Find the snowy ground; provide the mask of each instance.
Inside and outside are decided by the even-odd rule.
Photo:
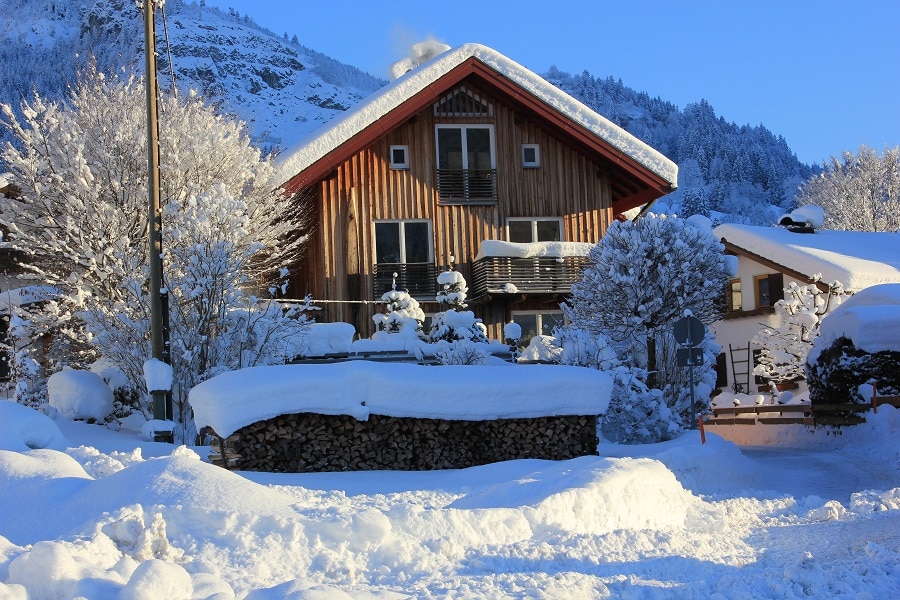
[[[0,401],[0,598],[248,598],[252,599],[373,598],[896,598],[900,597],[900,411],[885,406],[865,425],[843,435],[819,437],[816,447],[803,449],[742,449],[713,435],[704,446],[694,431],[673,442],[649,446],[601,445],[600,456],[557,462],[522,460],[455,471],[294,474],[233,473],[204,462],[201,451],[140,441],[138,434],[63,420],[55,422],[13,403]]]

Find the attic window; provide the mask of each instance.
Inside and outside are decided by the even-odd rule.
[[[392,169],[409,169],[409,149],[408,145],[392,145],[390,148],[390,160]]]
[[[434,115],[440,117],[493,117],[493,105],[464,86],[461,86],[434,104]]]

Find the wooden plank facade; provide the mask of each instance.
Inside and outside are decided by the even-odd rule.
[[[561,294],[529,294],[479,295],[472,287],[472,266],[483,240],[508,240],[508,218],[557,219],[561,222],[559,241],[597,243],[614,216],[613,178],[620,182],[634,177],[607,160],[589,151],[528,106],[511,98],[508,91],[477,73],[452,80],[415,112],[405,112],[401,123],[384,119],[386,130],[359,149],[359,143],[324,175],[306,184],[300,193],[313,196],[316,228],[290,292],[298,298],[311,293],[314,299],[329,301],[317,320],[351,322],[363,338],[372,334],[372,316],[381,309],[375,303],[386,289],[376,289],[376,222],[426,222],[429,229],[429,259],[432,277],[451,264],[464,275],[469,285],[470,308],[485,322],[490,337],[500,340],[511,309],[560,308]],[[493,171],[478,185],[495,186],[495,193],[468,198],[446,200],[440,194],[438,139],[440,126],[476,126],[482,136],[486,126],[490,131]],[[437,281],[430,293],[413,294],[427,313],[441,309],[433,300]],[[523,164],[523,144],[537,151],[540,164]],[[399,147],[406,158],[401,168],[392,165],[392,149]],[[459,109],[468,104],[475,108]]]

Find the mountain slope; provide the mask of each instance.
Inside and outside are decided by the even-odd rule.
[[[170,55],[178,90],[197,89],[207,100],[246,122],[256,143],[268,150],[288,146],[387,82],[300,45],[255,24],[252,17],[180,0],[168,0],[165,5],[166,17],[157,16],[157,44],[160,87],[172,89]],[[542,76],[679,163],[679,189],[662,200],[658,207],[683,215],[701,213],[721,221],[768,224],[793,205],[796,188],[816,170],[799,162],[784,140],[762,126],[739,126],[716,115],[712,106],[702,100],[681,109],[664,100],[626,87],[620,79],[595,77],[586,71],[575,76],[552,68]],[[132,0],[5,0],[0,6],[0,101],[15,106],[35,89],[48,98],[63,98],[67,86],[92,58],[100,70],[143,73],[143,36],[141,15]],[[0,129],[0,142],[7,134]]]
[[[166,20],[157,15],[157,45],[160,87],[171,89],[170,54],[178,90],[195,89],[226,112],[234,113],[247,123],[255,139],[262,144],[278,144],[281,138],[292,140],[304,135],[386,82],[260,28],[252,20],[193,3],[171,0],[165,4]],[[7,0],[0,9],[0,102],[16,105],[34,89],[49,97],[60,97],[92,55],[100,70],[143,73],[143,40],[142,17],[132,0]]]

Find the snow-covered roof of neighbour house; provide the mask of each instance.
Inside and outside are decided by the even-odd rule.
[[[349,415],[365,421],[371,413],[385,416],[455,420],[483,420],[571,415],[599,415],[606,412],[612,389],[612,378],[608,373],[580,367],[554,365],[504,366],[451,365],[430,368],[414,364],[351,361],[325,364],[301,364],[255,367],[224,373],[193,387],[189,398],[198,428],[210,427],[220,436],[227,437],[242,427],[281,415],[309,412],[331,415]]]
[[[486,257],[540,258],[584,257],[588,255],[595,244],[583,242],[563,242],[559,241],[551,242],[517,243],[498,240],[482,240],[476,261]]]
[[[315,182],[355,152],[434,101],[468,75],[475,73],[506,91],[512,101],[526,103],[544,115],[559,119],[555,124],[560,130],[597,150],[620,169],[627,170],[632,179],[641,180],[651,188],[647,202],[677,188],[677,165],[667,157],[518,63],[483,45],[470,43],[443,53],[406,73],[315,132],[280,154],[275,162],[279,180],[287,191],[295,191]],[[363,146],[347,143],[358,137],[364,142]],[[395,115],[403,105],[402,118],[386,118]],[[634,207],[645,202],[633,202]]]
[[[821,275],[821,282],[828,284],[838,280],[847,291],[856,291],[881,283],[900,283],[900,233],[818,230],[813,233],[795,233],[781,227],[769,227],[734,224],[723,224],[715,228],[714,232],[725,244],[727,249],[765,263],[796,278],[812,279],[817,275]]]

